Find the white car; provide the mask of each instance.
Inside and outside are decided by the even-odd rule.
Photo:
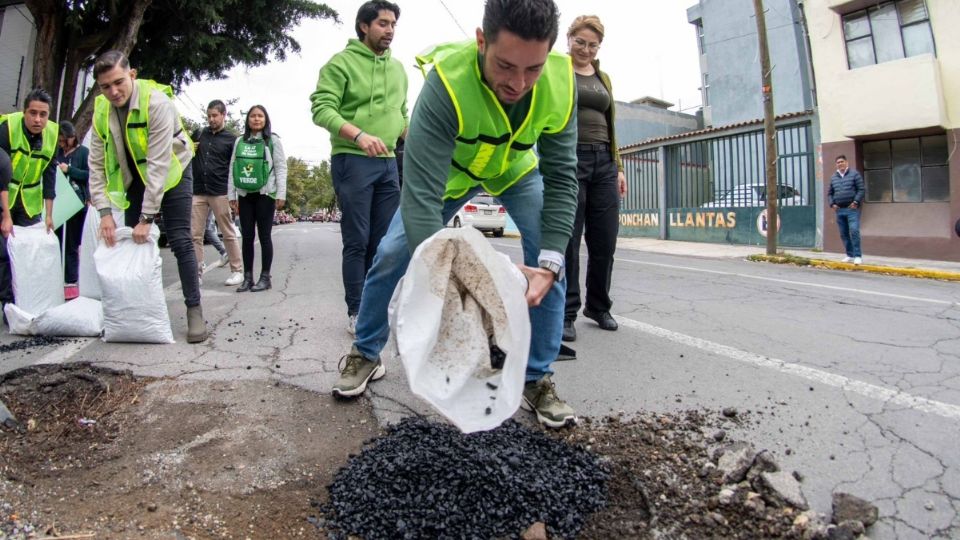
[[[766,185],[762,183],[752,183],[735,186],[713,201],[700,205],[704,208],[739,207],[753,207],[766,205]],[[802,206],[807,203],[798,190],[790,186],[778,184],[778,206]]]
[[[484,193],[475,196],[461,208],[447,224],[447,226],[457,228],[465,226],[471,226],[483,232],[491,232],[494,237],[503,237],[506,221],[506,209],[492,196]]]

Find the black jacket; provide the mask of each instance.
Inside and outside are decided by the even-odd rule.
[[[197,143],[195,156],[192,161],[193,173],[193,190],[195,195],[211,195],[216,196],[227,195],[228,172],[234,145],[237,135],[225,128],[216,133],[212,132],[208,126],[193,135],[193,140]]]
[[[848,168],[846,174],[842,176],[836,170],[831,178],[828,194],[830,207],[835,204],[839,207],[844,208],[848,207],[851,203],[856,202],[858,206],[862,205],[865,191],[864,186],[864,181],[859,172],[852,168]]]

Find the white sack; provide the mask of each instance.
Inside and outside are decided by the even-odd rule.
[[[412,392],[426,400],[465,433],[495,428],[515,413],[521,402],[530,340],[529,313],[525,298],[526,279],[507,257],[496,252],[480,232],[472,228],[445,228],[426,240],[416,249],[406,273],[394,292],[390,307],[389,318],[399,354],[407,374]],[[502,369],[494,369],[491,364],[489,335],[506,356]]]
[[[101,336],[104,328],[104,318],[100,301],[81,296],[54,308],[48,310],[35,318],[34,323],[34,331],[35,335],[54,336],[83,337]]]
[[[27,227],[14,226],[13,233],[7,240],[7,246],[11,267],[13,292],[17,306],[25,312],[31,314],[38,314],[64,302],[64,287],[59,242],[57,237],[53,232],[47,233],[45,224],[41,222]]]
[[[31,314],[10,303],[4,305],[3,311],[7,319],[10,334],[23,335],[35,335],[33,322],[35,317]]]
[[[104,341],[111,342],[155,343],[174,343],[162,282],[162,261],[157,244],[159,229],[153,224],[150,234],[150,241],[139,245],[132,240],[132,228],[122,227],[116,229],[116,243],[112,248],[103,243],[99,245],[94,254],[95,265],[101,287],[104,322]]]
[[[85,217],[79,252],[78,282],[79,294],[83,297],[99,300],[102,295],[94,261],[94,253],[99,245],[99,236],[100,216],[96,209],[90,206]]]

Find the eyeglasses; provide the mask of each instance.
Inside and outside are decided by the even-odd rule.
[[[597,51],[600,47],[600,43],[592,42],[594,43],[589,43],[581,38],[577,37],[572,39],[576,46],[580,48],[585,48],[591,51]]]

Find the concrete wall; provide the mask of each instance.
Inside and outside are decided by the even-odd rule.
[[[692,22],[700,16],[704,29],[705,53],[701,58],[701,71],[709,75],[709,110],[704,112],[708,125],[720,126],[764,117],[761,96],[761,75],[755,19],[751,0],[700,0],[698,5],[688,9],[688,19]],[[775,114],[812,110],[812,101],[803,35],[799,12],[795,0],[764,0],[767,30],[773,76]]]
[[[637,143],[644,140],[692,131],[700,128],[699,120],[696,116],[663,109],[646,105],[618,102],[616,104],[616,117],[615,124],[618,147]]]
[[[834,170],[833,161],[837,154],[844,153],[855,167],[862,170],[862,143],[868,140],[945,133],[949,149],[957,149],[960,136],[960,31],[960,3],[956,0],[926,0],[937,55],[922,55],[854,69],[848,69],[841,16],[873,4],[859,0],[806,0],[805,9],[811,37],[811,49],[817,80],[822,146],[822,176],[827,183]],[[865,258],[871,254],[944,260],[960,260],[960,240],[954,232],[954,225],[960,217],[960,152],[952,151],[949,162],[950,202],[898,203],[868,203],[863,208],[861,229]],[[838,252],[843,250],[831,210],[826,210],[824,218],[824,250]]]
[[[2,24],[0,24],[0,113],[8,113],[22,108],[22,101],[31,88],[35,35],[33,20],[25,5],[0,7],[2,14]]]

